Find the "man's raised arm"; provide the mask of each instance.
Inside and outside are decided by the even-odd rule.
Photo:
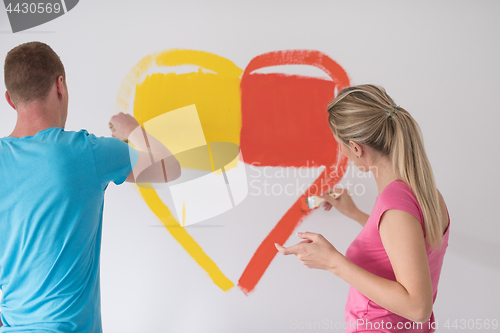
[[[127,140],[139,151],[139,157],[132,171],[126,180],[127,182],[144,183],[162,183],[172,181],[180,177],[181,173],[181,168],[179,163],[173,154],[159,141],[146,132],[139,124],[136,119],[128,114],[120,113],[111,117],[110,124],[112,132],[112,136],[122,140]]]

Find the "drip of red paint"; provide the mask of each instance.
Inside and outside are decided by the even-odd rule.
[[[245,162],[259,166],[316,167],[322,166],[326,167],[320,176],[285,214],[258,248],[239,280],[239,287],[247,294],[253,290],[276,254],[274,243],[284,244],[296,228],[311,211],[300,209],[306,197],[312,194],[318,194],[339,182],[345,171],[347,159],[340,158],[338,148],[327,122],[327,105],[333,99],[335,90],[339,90],[349,85],[347,74],[338,64],[327,56],[317,51],[294,50],[267,53],[254,58],[246,68],[241,82],[242,112],[241,149],[245,157]],[[326,72],[332,80],[292,75],[251,73],[259,68],[289,64],[298,64],[315,66]]]

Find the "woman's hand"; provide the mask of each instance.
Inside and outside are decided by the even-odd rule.
[[[340,212],[350,218],[355,220],[363,226],[365,225],[367,221],[369,216],[358,209],[353,200],[347,189],[339,188],[335,188],[324,193],[320,196],[326,200],[323,204],[326,211],[329,211],[333,206]],[[329,194],[333,192],[341,194],[337,199],[332,198]]]
[[[341,188],[334,188],[327,191],[321,195],[321,198],[325,199],[325,202],[323,204],[325,210],[329,211],[331,208],[333,206],[343,214],[349,217],[353,215],[358,209],[353,201],[351,196],[347,189]],[[340,193],[340,195],[336,200],[329,195],[332,193]]]
[[[303,264],[309,268],[321,269],[331,271],[333,274],[340,265],[341,265],[345,258],[342,254],[337,251],[337,249],[320,234],[308,232],[298,233],[299,237],[305,240],[295,245],[286,248],[277,243],[275,245],[278,251],[285,255],[295,254],[302,264]]]

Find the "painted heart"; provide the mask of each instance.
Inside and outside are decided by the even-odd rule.
[[[338,183],[344,174],[347,161],[338,151],[338,147],[326,123],[326,106],[333,97],[335,91],[349,85],[349,80],[344,70],[329,57],[317,51],[302,50],[280,51],[263,54],[253,59],[244,72],[228,60],[217,55],[201,51],[173,49],[146,56],[130,71],[119,88],[117,112],[132,112],[140,124],[171,110],[192,104],[196,105],[207,142],[229,142],[240,146],[246,164],[256,163],[263,167],[325,167],[320,176],[309,188],[288,210],[259,246],[239,279],[238,286],[246,295],[253,290],[276,254],[274,243],[285,243],[295,229],[311,211],[303,210],[301,204],[308,195],[316,194]],[[149,207],[179,243],[207,273],[216,285],[226,292],[235,284],[225,276],[215,263],[181,225],[153,188],[139,188],[140,193]],[[311,77],[273,73],[255,73],[261,68],[291,64],[314,66],[328,74],[330,80]],[[198,66],[200,71],[181,74],[166,72],[162,68],[184,65]]]

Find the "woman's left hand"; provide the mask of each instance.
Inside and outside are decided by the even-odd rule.
[[[308,232],[298,233],[299,237],[306,240],[294,245],[286,248],[277,243],[275,245],[278,251],[285,255],[295,254],[302,264],[303,264],[309,268],[321,269],[330,271],[333,273],[342,262],[345,257],[329,242],[320,234]]]

